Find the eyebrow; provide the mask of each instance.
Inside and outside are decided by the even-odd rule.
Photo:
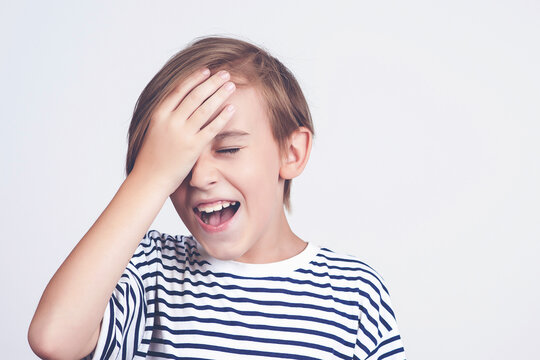
[[[244,131],[236,130],[233,130],[229,131],[225,131],[220,133],[215,136],[215,140],[222,140],[226,138],[233,137],[238,137],[243,136],[250,135],[250,134]]]

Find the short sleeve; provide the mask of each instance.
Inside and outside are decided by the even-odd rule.
[[[389,293],[382,279],[376,273],[374,281],[370,282],[370,287],[364,292],[360,306],[360,314],[358,322],[358,328],[353,360],[404,360],[406,357],[401,337],[399,332],[395,315],[392,307]]]
[[[146,322],[153,320],[147,318],[147,301],[145,293],[145,285],[143,279],[143,274],[150,272],[150,268],[155,261],[151,261],[156,258],[156,242],[146,234],[123,273],[115,288],[107,305],[103,318],[98,342],[94,352],[84,359],[100,360],[117,359],[132,359],[136,354],[141,344],[145,328],[152,325]]]

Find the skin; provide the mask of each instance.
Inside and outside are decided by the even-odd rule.
[[[67,359],[82,358],[92,352],[97,343],[103,314],[114,289],[139,243],[169,196],[188,227],[197,236],[213,256],[252,262],[263,262],[283,259],[299,253],[305,244],[292,233],[286,221],[281,199],[283,179],[290,179],[301,173],[309,156],[311,145],[311,132],[301,128],[291,135],[290,145],[284,154],[278,154],[269,138],[265,120],[259,117],[254,123],[252,110],[260,114],[260,102],[252,107],[246,101],[255,99],[250,89],[227,101],[236,90],[227,72],[210,73],[201,69],[188,77],[167,96],[154,113],[132,172],[128,175],[109,204],[62,264],[45,289],[29,328],[28,337],[30,346],[39,357],[49,359]],[[197,231],[189,212],[192,202],[202,196],[232,196],[242,203],[236,224],[217,236],[208,236]],[[238,157],[224,158],[215,156],[216,141],[221,131],[239,128],[251,133]],[[240,178],[225,168],[225,164],[251,179]],[[226,126],[234,115],[236,107],[229,105],[244,106],[230,125]],[[258,181],[264,181],[265,194],[257,194]],[[261,166],[258,161],[264,161],[269,167]]]
[[[265,263],[279,261],[294,256],[304,249],[307,244],[295,235],[291,230],[286,219],[283,206],[283,192],[284,180],[279,174],[284,161],[272,133],[264,102],[255,87],[240,87],[228,98],[228,103],[235,105],[237,110],[230,121],[212,142],[205,147],[188,176],[170,198],[183,222],[194,236],[205,248],[209,254],[219,259],[253,263]],[[224,200],[240,202],[240,207],[228,227],[220,232],[208,232],[201,225],[193,209],[196,205],[209,200],[213,202]]]

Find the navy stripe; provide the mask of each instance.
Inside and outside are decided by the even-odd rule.
[[[360,348],[366,355],[369,354],[369,350],[363,343],[362,344],[358,338],[355,345]],[[358,359],[356,355],[355,354],[354,359]]]
[[[397,349],[396,349],[389,352],[378,357],[378,360],[381,360],[393,355],[403,352],[404,352],[404,348],[402,347]]]
[[[197,241],[193,237],[171,236],[151,229],[144,237],[123,274],[110,300],[110,319],[104,349],[95,349],[102,359],[136,357],[145,358],[209,360],[196,355],[218,358],[224,353],[268,358],[291,359],[320,359],[330,357],[338,359],[397,359],[404,351],[398,334],[388,339],[389,332],[397,333],[395,316],[390,304],[390,296],[381,276],[370,266],[350,255],[340,255],[325,247],[291,273],[279,276],[269,273],[264,277],[229,273],[226,266],[218,271],[200,254]],[[308,335],[316,340],[307,342]]]
[[[200,318],[193,316],[185,316],[179,317],[171,316],[164,312],[154,312],[156,313],[150,312],[148,315],[149,317],[154,316],[162,317],[174,322],[178,322],[195,321],[200,323],[215,324],[219,324],[233,326],[238,326],[250,329],[279,331],[284,332],[310,334],[334,340],[349,347],[351,344],[332,334],[320,331],[310,329],[293,327],[274,326],[268,325],[249,324],[244,322],[206,318]]]
[[[125,312],[124,311],[124,309],[120,302],[117,298],[116,294],[113,294],[112,298],[114,302],[115,307],[118,308],[121,313]],[[118,291],[123,298],[124,296],[124,292],[119,283],[117,286],[116,284],[116,291]]]
[[[135,330],[133,338],[133,345],[132,349],[137,349],[139,342],[139,332],[141,324],[144,324],[143,306],[142,305],[146,306],[145,296],[144,285],[139,277],[133,270],[128,267],[126,270],[130,272],[136,282],[137,288],[137,292],[136,294],[132,287],[129,288],[131,298],[134,304],[134,310],[136,309],[138,313],[131,314],[130,319],[130,324],[127,326],[130,327],[134,319],[135,326]],[[128,337],[126,337],[124,343],[127,344]]]
[[[133,255],[133,258],[143,258],[144,256],[154,252],[157,252],[162,253],[163,249],[173,251],[175,254],[186,257],[186,252],[179,251],[176,247],[165,245],[158,245],[156,242],[152,244],[146,246],[152,248],[143,248],[138,252]]]
[[[314,260],[310,262],[312,264],[330,269],[334,269],[342,271],[362,271],[370,274],[376,278],[379,278],[374,273],[362,268],[363,267],[350,267],[346,266],[330,265],[326,263],[321,263]]]
[[[365,292],[359,289],[358,290],[359,295],[368,300],[371,306],[374,307],[379,313],[379,306],[376,302],[372,300],[368,293]]]
[[[170,240],[174,241],[175,239],[173,236],[165,233],[162,233],[156,230],[150,230],[144,238],[148,238],[147,237],[152,240],[157,241],[159,240],[164,241]]]
[[[372,351],[366,359],[366,360],[373,356],[374,355],[378,355],[377,353],[378,351],[381,347],[396,341],[398,341],[401,339],[399,335],[397,335],[383,341],[376,346],[374,350],[372,350]],[[401,346],[401,351],[396,352],[398,353],[404,351],[402,347]],[[391,355],[386,356],[384,353],[382,356],[387,357]],[[379,355],[378,360],[382,358],[380,357]],[[400,349],[395,349],[398,350]]]
[[[121,333],[123,333],[123,327],[119,320],[120,319],[116,319],[115,321],[115,325],[120,332]]]
[[[105,343],[105,347],[101,355],[100,359],[105,360],[109,359],[114,349],[114,345],[116,344],[116,340],[114,334],[114,318],[115,320],[114,311],[114,305],[112,299],[109,302],[109,325],[107,331],[107,335]]]
[[[381,322],[388,332],[392,330],[392,329],[389,323],[383,318],[381,314],[379,314],[379,318],[380,322]],[[379,336],[382,336],[380,332],[379,330]]]
[[[353,319],[357,319],[357,315],[345,313],[334,308],[316,305],[303,302],[298,303],[294,303],[282,301],[261,300],[245,297],[232,297],[222,294],[211,294],[200,292],[195,293],[195,292],[189,290],[181,291],[170,290],[161,285],[147,286],[147,292],[154,291],[162,291],[171,296],[176,297],[181,297],[185,295],[190,295],[197,298],[225,299],[231,302],[242,303],[248,303],[267,306],[283,306],[306,309],[312,309],[336,314],[346,319],[352,320]],[[374,325],[378,324],[365,310],[362,306],[360,308]]]
[[[320,253],[316,256],[325,258],[326,260],[335,261],[345,262],[349,262],[357,264],[360,264],[372,270],[375,275],[376,273],[378,278],[379,277],[377,272],[370,266],[364,262],[361,261],[357,259],[355,259],[351,256],[350,258],[340,257],[332,257],[328,256],[323,253]],[[330,253],[335,254],[332,250]],[[322,250],[328,251],[328,249],[324,249]]]
[[[156,242],[171,242],[180,247],[184,249],[187,248],[192,253],[197,250],[197,243],[195,239],[190,236],[186,236],[178,235],[172,236],[168,234],[161,233],[155,230],[151,230],[146,234],[144,235],[143,240],[150,240]],[[156,234],[158,236],[152,236]]]
[[[141,303],[140,297],[137,299],[135,292],[132,287],[131,289],[130,287],[130,293],[134,303],[133,313],[131,314],[130,315],[130,319],[127,331],[131,328],[134,323],[135,325],[135,329],[137,330],[139,328],[140,322],[140,311],[141,307],[136,305]],[[138,345],[137,339],[138,333],[136,330],[135,332],[133,332],[134,337],[134,341],[132,344],[132,349],[137,349]],[[127,348],[127,341],[130,339],[126,335],[125,339],[124,343],[125,343]]]
[[[295,354],[282,353],[263,351],[257,350],[239,349],[233,348],[214,345],[210,345],[194,343],[188,343],[176,344],[171,341],[157,338],[153,338],[150,340],[154,343],[164,344],[171,346],[175,348],[183,348],[202,349],[218,351],[218,352],[230,354],[238,354],[256,356],[261,356],[275,358],[286,359],[313,360],[319,360],[321,359]]]
[[[197,251],[197,242],[191,237],[186,237],[182,236],[178,237],[178,236],[175,238],[177,242],[182,242],[185,246],[187,248],[193,253],[200,255]]]
[[[142,311],[141,315],[142,317],[140,320],[141,324],[139,325],[144,326],[146,330],[146,320],[148,316],[148,308],[145,293],[141,288],[141,298],[145,301],[142,301]],[[137,327],[137,331],[139,331],[139,327]],[[143,339],[138,339],[139,341],[139,342]]]
[[[378,293],[381,304],[392,316],[395,320],[395,316],[394,313],[391,308],[387,303],[383,301],[380,291],[372,284],[374,283],[368,282],[367,280],[363,282],[369,283],[370,286]],[[357,270],[364,271],[363,269],[359,268],[354,268],[338,267],[325,264],[323,264],[312,261],[311,264],[323,267],[329,268],[337,268],[341,270]],[[365,292],[359,290],[359,293],[363,296],[369,299],[370,303],[375,305],[377,311],[379,311],[379,306],[375,304],[369,295]],[[381,281],[381,285],[382,285],[384,289],[386,289],[382,283]],[[380,281],[377,276],[376,278]]]
[[[359,322],[358,325],[359,325],[359,329],[373,342],[373,345],[376,345],[377,343],[377,341],[375,337],[368,331],[367,330],[361,322]]]
[[[357,276],[337,275],[329,274],[328,272],[320,273],[314,271],[310,269],[298,269],[294,271],[297,272],[306,274],[310,274],[317,277],[327,277],[331,279],[340,280],[350,280],[352,281],[361,279],[365,279],[365,277],[361,276]]]
[[[125,295],[122,287],[120,285],[126,282],[126,279],[129,283],[129,277],[125,274],[123,274],[120,279],[119,282],[116,286],[116,290],[120,292],[123,297]]]
[[[191,257],[187,257],[185,260],[179,259],[175,256],[173,255],[161,254],[162,258],[169,260],[175,260],[180,263],[188,263],[191,265],[197,264],[197,265],[201,266],[206,264],[210,264],[207,260],[201,261],[191,260],[190,261]]]
[[[154,326],[154,330],[160,330],[168,332],[175,335],[201,335],[220,338],[225,338],[252,342],[256,343],[277,344],[292,345],[321,350],[327,352],[337,354],[340,358],[347,359],[346,355],[334,352],[334,349],[329,347],[311,343],[302,341],[292,340],[274,339],[250,336],[242,335],[237,335],[213,331],[195,330],[196,329],[188,330],[174,330],[162,325]]]
[[[343,271],[362,271],[360,272],[366,273],[374,277],[387,294],[389,294],[387,289],[380,278],[372,272],[367,270],[360,267],[343,267],[335,265],[330,265],[326,263],[322,263],[315,261],[311,261],[310,265],[311,264],[316,266],[321,267]]]
[[[174,265],[164,265],[162,258],[170,260],[176,260],[177,265],[183,265],[188,264],[192,266],[197,265],[202,266],[209,263],[206,261],[201,261],[201,262],[193,260],[194,261],[185,260],[181,260],[174,256],[168,256],[164,254],[161,254],[161,257],[154,258],[149,261],[144,261],[136,263],[135,266],[138,269],[144,266],[148,266],[156,264],[156,263],[161,264],[164,269],[169,270],[182,271],[183,269],[178,267]]]
[[[190,249],[186,249],[185,242],[180,242],[173,240],[158,240],[151,242],[146,243],[142,242],[140,245],[142,250],[135,254],[148,253],[152,253],[157,249],[161,251],[163,249],[174,251],[178,253],[180,249],[184,251],[189,251]],[[166,245],[171,244],[173,245]]]
[[[225,312],[223,313],[232,312],[241,315],[263,317],[277,319],[287,319],[308,321],[320,324],[323,323],[342,329],[348,333],[355,334],[357,330],[348,328],[345,326],[339,323],[318,317],[281,314],[271,314],[266,312],[252,311],[243,311],[228,307],[217,307],[209,305],[197,305],[190,303],[171,304],[161,298],[148,300],[149,305],[159,303],[173,309],[180,309],[191,308],[201,310],[212,310],[218,312]]]
[[[141,279],[139,274],[138,274],[128,267],[128,268],[125,269],[130,273],[132,278],[135,279],[136,285],[137,285],[139,289],[143,290],[144,288],[144,284]]]
[[[386,310],[390,313],[393,318],[395,319],[395,315],[393,310],[392,309],[386,302],[382,301],[382,298],[381,300],[381,304],[385,309]]]
[[[177,236],[173,237],[169,235],[163,237],[149,237],[149,239],[153,241],[155,246],[158,242],[162,243],[172,243],[176,247],[167,247],[173,251],[176,248],[180,248],[189,251],[189,253],[194,254],[200,256],[197,250],[197,244],[195,240],[191,237]],[[152,246],[152,241],[148,244],[141,243],[144,247],[148,248],[148,247]],[[143,239],[147,239],[146,235]]]
[[[190,259],[193,257],[200,257],[200,254],[197,252],[190,254],[184,250],[184,252],[180,251],[174,247],[164,245],[160,246],[154,243],[152,249],[142,249],[141,251],[137,252],[133,255],[132,260],[141,258],[143,259],[149,254],[153,252],[159,252],[161,255],[161,257],[170,260],[175,260],[179,263],[184,263],[186,259]],[[163,254],[163,249],[174,251],[174,255]],[[211,264],[206,260],[201,262],[196,263],[200,265],[207,264]]]
[[[127,291],[127,295],[125,298],[125,308],[124,321],[123,328],[125,329],[123,341],[122,352],[122,358],[127,360],[127,356],[126,352],[128,349],[127,341],[128,337],[127,334],[129,333],[130,325],[132,318],[130,313],[129,296],[134,296],[131,286],[126,289]]]
[[[285,289],[275,289],[263,287],[244,287],[236,285],[222,285],[216,282],[206,283],[202,281],[197,281],[193,282],[190,278],[180,279],[167,277],[160,271],[156,271],[143,275],[143,278],[150,278],[158,276],[168,283],[183,284],[187,282],[195,286],[202,285],[209,288],[218,287],[224,290],[241,290],[252,293],[272,293],[293,295],[302,296],[308,296],[314,298],[325,300],[329,300],[346,305],[353,305],[358,304],[353,300],[343,300],[331,295],[321,295],[313,292],[305,291],[296,291]],[[377,311],[380,307],[370,298],[368,294],[362,291],[359,291],[360,295],[366,297],[371,304],[376,306]]]
[[[198,358],[190,357],[184,357],[186,356],[178,357],[176,356],[168,353],[164,353],[155,351],[148,351],[148,356],[152,357],[168,359],[185,360],[216,360],[214,359],[203,358],[197,357]],[[137,354],[140,356],[145,356],[146,358],[146,354],[143,353],[142,355]]]
[[[369,285],[379,296],[380,302],[381,300],[381,305],[395,317],[393,312],[391,308],[383,299],[379,289],[370,281],[360,276],[355,277],[337,276],[332,276],[327,273],[319,274],[321,273],[316,273],[310,270],[299,269],[295,272],[307,273],[311,273],[315,276],[324,277],[329,277],[332,279],[341,279],[345,278],[348,280],[358,280],[363,282]],[[350,288],[354,291],[357,289]],[[337,288],[338,292],[340,288]]]
[[[379,336],[382,336],[380,331],[379,330],[379,325],[377,321],[370,315],[368,311],[363,305],[359,304],[358,305],[360,310],[368,320],[370,322],[377,328]],[[379,318],[380,320],[380,317]]]

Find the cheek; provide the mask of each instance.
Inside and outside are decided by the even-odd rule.
[[[266,151],[262,150],[255,153],[250,153],[250,156],[245,158],[243,165],[236,168],[231,173],[235,182],[241,190],[248,203],[259,208],[268,209],[268,202],[273,200],[276,190],[279,186],[279,160],[276,154],[271,153],[273,149],[267,149]]]
[[[185,187],[186,186],[180,186],[175,192],[170,195],[170,199],[177,212],[180,216],[183,216],[186,212],[185,206],[187,198],[187,193]]]

